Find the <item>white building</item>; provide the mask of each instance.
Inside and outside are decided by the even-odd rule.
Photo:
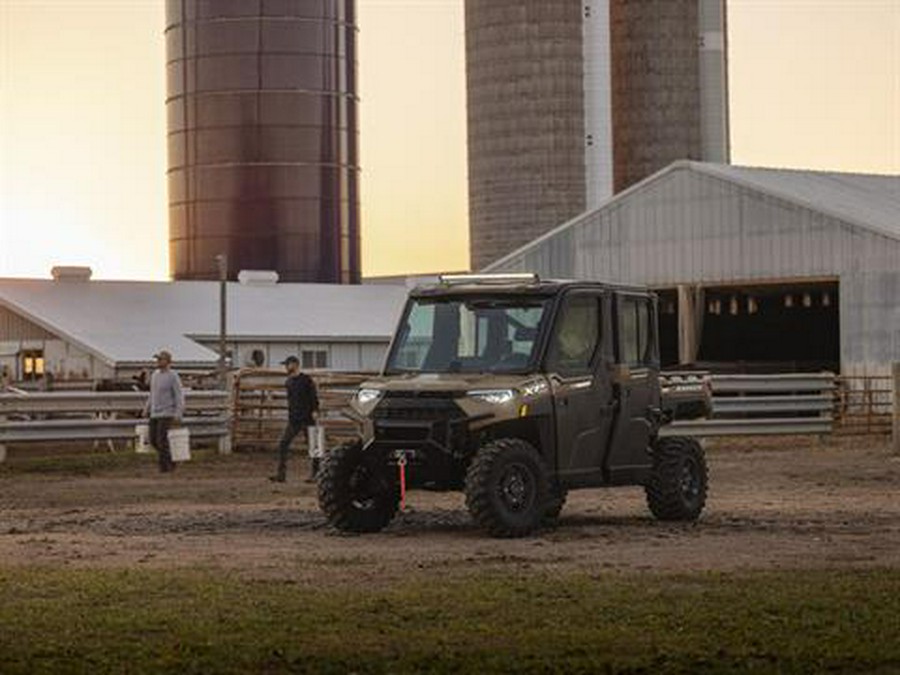
[[[900,357],[900,177],[827,172],[776,170],[679,161],[500,260],[484,271],[527,271],[550,277],[597,279],[651,286],[660,292],[663,365],[698,362],[727,363],[741,367],[834,368],[847,375],[885,375]]]
[[[88,274],[61,276],[58,280],[0,279],[0,370],[5,369],[14,381],[40,380],[46,372],[56,379],[83,379],[128,378],[153,364],[153,354],[162,348],[171,351],[178,369],[213,370],[218,360],[219,290],[218,282],[150,282],[89,280]],[[304,368],[325,368],[342,371],[379,370],[408,290],[398,285],[362,286],[260,282],[251,280],[244,283],[227,283],[227,348],[232,354],[232,366],[276,366],[286,355],[298,355]]]

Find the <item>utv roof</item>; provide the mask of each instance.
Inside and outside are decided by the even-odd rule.
[[[523,274],[465,274],[440,276],[438,284],[430,284],[417,287],[410,292],[411,297],[422,297],[456,295],[505,294],[539,295],[552,296],[566,289],[574,287],[633,292],[649,294],[650,290],[645,287],[590,280],[552,279],[541,279],[537,274],[525,273]]]

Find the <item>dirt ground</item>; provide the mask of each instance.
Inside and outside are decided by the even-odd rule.
[[[667,524],[654,521],[647,510],[642,489],[587,490],[571,493],[558,526],[523,540],[493,540],[474,528],[464,508],[462,495],[412,492],[406,509],[385,532],[351,537],[329,530],[316,506],[314,486],[301,481],[306,462],[294,462],[292,480],[280,486],[267,481],[274,459],[266,453],[207,458],[180,466],[173,475],[159,475],[150,461],[126,467],[68,474],[0,471],[0,564],[109,568],[132,567],[230,570],[248,578],[292,579],[299,583],[390,582],[425,572],[449,575],[496,568],[553,572],[746,570],[750,569],[900,566],[900,459],[891,455],[886,441],[867,439],[816,440],[804,439],[718,440],[707,444],[711,488],[706,511],[698,524]]]

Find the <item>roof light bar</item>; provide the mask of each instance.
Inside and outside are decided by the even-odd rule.
[[[492,284],[515,283],[538,283],[540,279],[537,273],[509,273],[505,274],[454,274],[440,275],[439,280],[441,284],[449,285],[462,284]]]

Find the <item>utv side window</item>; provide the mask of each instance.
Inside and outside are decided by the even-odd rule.
[[[556,323],[549,348],[547,360],[547,370],[565,375],[575,375],[591,372],[591,364],[597,351],[600,340],[600,297],[595,295],[577,294],[567,296]]]
[[[618,304],[619,309],[618,326],[618,350],[619,362],[631,366],[645,366],[654,365],[656,361],[656,352],[653,334],[651,330],[650,311],[650,304],[649,299],[620,296]]]

